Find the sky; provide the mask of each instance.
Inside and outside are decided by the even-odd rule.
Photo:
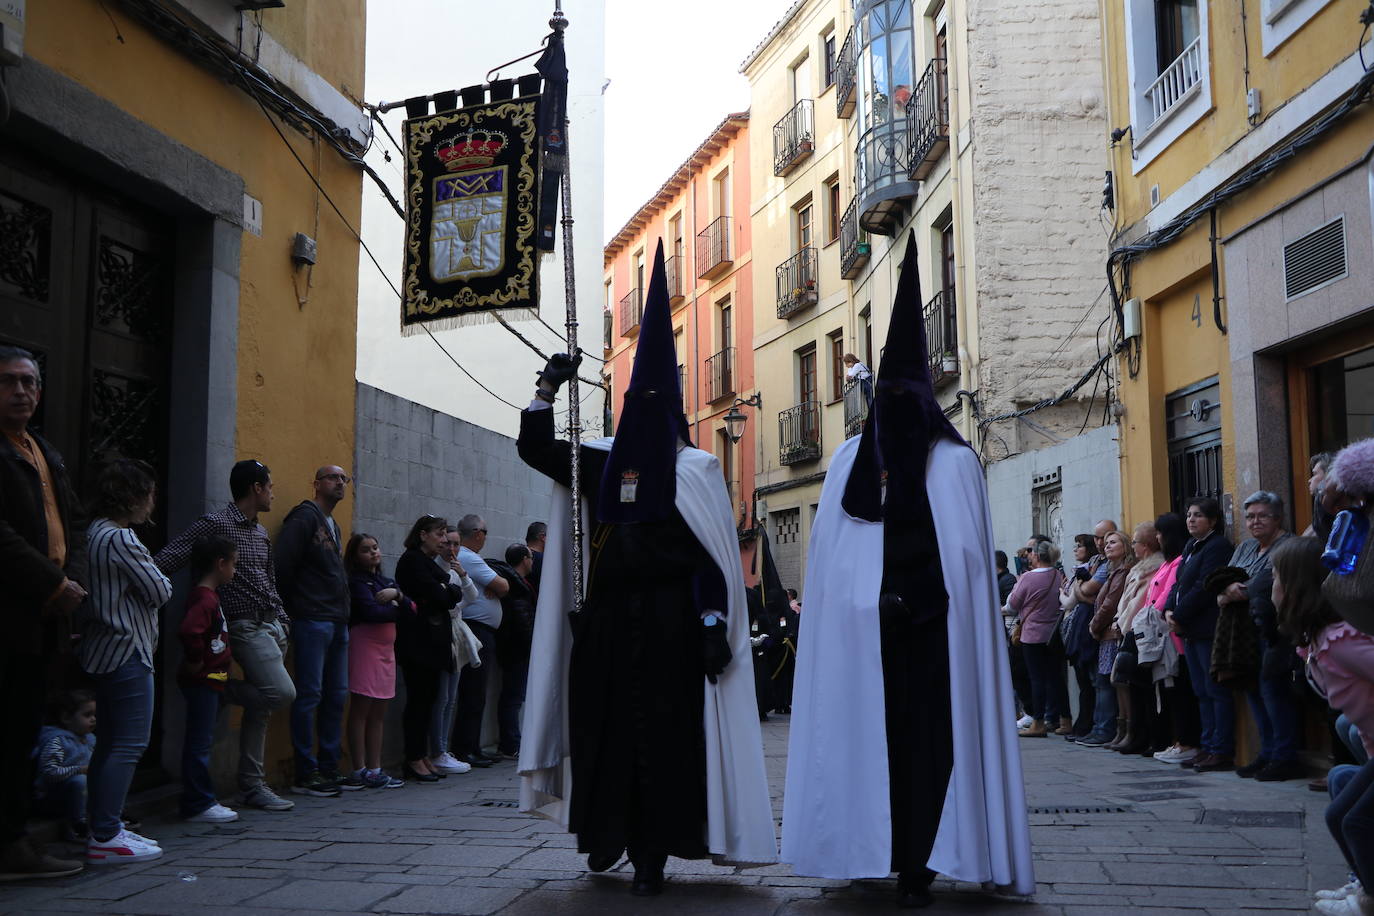
[[[746,110],[749,105],[748,81],[738,72],[741,63],[792,4],[793,0],[698,0],[689,4],[646,2],[642,0],[605,0],[607,85],[605,91],[606,134],[604,231],[607,241],[627,222],[728,113]]]

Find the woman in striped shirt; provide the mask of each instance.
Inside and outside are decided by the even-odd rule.
[[[159,608],[170,599],[172,587],[131,527],[148,521],[154,506],[155,482],[151,467],[142,462],[118,458],[101,471],[93,508],[95,517],[88,530],[89,574],[89,600],[83,608],[77,658],[95,682],[98,710],[97,743],[88,778],[90,836],[86,856],[90,865],[123,863],[156,858],[162,854],[159,845],[124,828],[120,816],[135,768],[149,742],[154,698],[154,656],[159,634]]]

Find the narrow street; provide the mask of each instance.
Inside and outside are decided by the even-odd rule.
[[[162,842],[167,854],[145,865],[89,871],[73,879],[6,887],[0,898],[0,912],[31,915],[62,913],[305,916],[315,913],[439,914],[568,914],[695,913],[791,916],[885,912],[892,908],[892,881],[843,882],[794,877],[787,866],[742,870],[670,859],[668,890],[656,901],[630,897],[628,863],[613,872],[588,877],[571,838],[548,823],[517,813],[514,764],[507,763],[432,785],[347,793],[337,799],[296,798],[296,811],[283,815],[247,810],[239,822],[219,828],[148,818],[142,831]],[[1325,797],[1308,790],[1305,781],[1259,784],[1224,773],[1194,774],[1153,761],[1074,747],[1055,738],[1023,741],[1038,886],[1034,901],[1002,898],[937,881],[934,911],[1082,915],[1128,912],[1208,914],[1306,912],[1312,890],[1344,884],[1346,872],[1321,820]],[[769,776],[779,817],[787,735],[785,716],[764,725]]]

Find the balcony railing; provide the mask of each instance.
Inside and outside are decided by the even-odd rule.
[[[613,344],[613,318],[612,311],[608,308],[603,309],[603,348],[607,351],[611,351]]]
[[[1199,36],[1171,63],[1145,91],[1144,95],[1147,103],[1148,124],[1152,125],[1159,121],[1185,99],[1201,83],[1204,64],[1201,51],[1201,36]]]
[[[735,347],[726,347],[705,360],[707,377],[707,400],[713,402],[733,395],[735,391],[733,370],[735,359]]]
[[[681,270],[684,258],[675,254],[665,260],[665,273],[670,305],[676,305],[685,299],[682,280]]]
[[[836,100],[837,116],[841,118],[850,118],[855,108],[856,100],[857,46],[855,40],[855,30],[851,27],[838,53],[836,64]]]
[[[808,98],[797,102],[794,106],[773,128],[773,146],[776,176],[784,176],[813,152],[815,135],[813,101]]]
[[[699,279],[713,279],[727,272],[733,264],[730,233],[730,216],[720,216],[697,234],[697,266]]]
[[[869,398],[867,393],[871,388],[864,385],[862,380],[853,379],[846,382],[843,390],[845,437],[849,438],[862,433],[869,411]],[[873,383],[869,379],[869,386]]]
[[[851,202],[842,216],[840,226],[840,254],[841,274],[844,279],[852,279],[858,276],[870,256],[871,246],[866,236],[860,229],[857,217],[857,199]]]
[[[858,220],[861,228],[872,234],[892,235],[907,202],[918,194],[919,185],[909,178],[908,118],[902,117],[873,126],[860,137],[856,152],[856,196],[859,201]]]
[[[686,380],[686,366],[683,364],[678,364],[677,368],[678,374],[679,388],[682,398],[682,402],[685,408],[688,404]]]
[[[949,147],[948,81],[945,58],[934,58],[929,64],[917,85],[910,104],[908,124],[910,157],[910,177],[914,180],[924,180]]]
[[[779,433],[780,449],[779,460],[782,465],[791,465],[820,458],[821,452],[820,423],[820,404],[814,401],[808,401],[782,411],[779,415]]]
[[[620,300],[620,324],[622,336],[628,336],[630,332],[637,329],[642,317],[643,308],[642,289],[634,288]]]
[[[779,318],[787,318],[805,307],[817,303],[817,266],[816,249],[808,247],[803,249],[776,268],[777,314]]]
[[[924,307],[924,315],[928,345],[929,365],[933,383],[939,385],[957,377],[959,373],[956,300],[954,289],[950,288],[942,291],[933,296]]]

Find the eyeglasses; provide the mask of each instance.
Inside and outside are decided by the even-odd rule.
[[[1256,521],[1264,519],[1274,518],[1274,515],[1270,513],[1245,513],[1244,518],[1247,522]]]
[[[29,374],[20,374],[6,373],[0,375],[0,388],[21,388],[31,391],[38,391],[41,387],[41,382],[37,375]]]
[[[486,528],[481,528],[476,530],[475,534],[476,533],[486,534],[488,533]]]
[[[343,473],[330,473],[317,476],[316,480],[337,480],[345,484],[348,484],[352,482],[352,478],[348,475]]]

